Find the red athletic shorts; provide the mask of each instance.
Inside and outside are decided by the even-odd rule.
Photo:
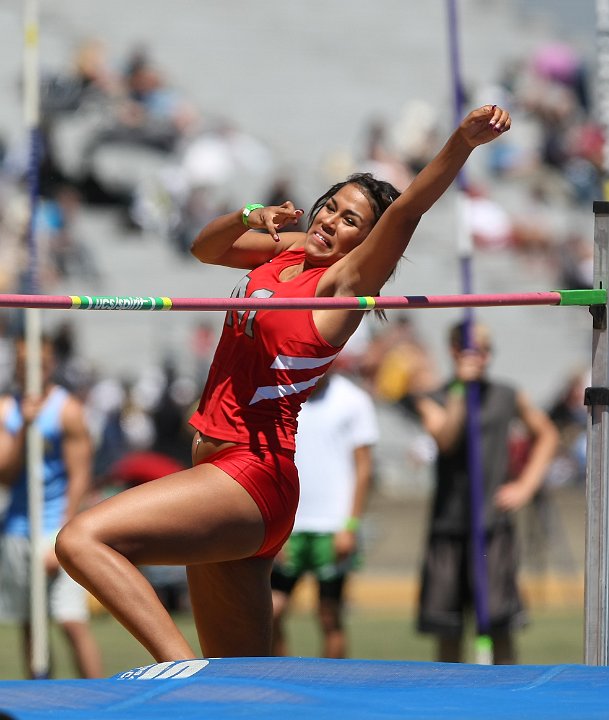
[[[257,504],[265,524],[265,539],[254,557],[274,557],[279,551],[292,531],[299,498],[299,480],[292,453],[277,453],[264,449],[254,452],[248,446],[238,445],[223,450],[208,457],[201,463],[210,463],[224,471],[239,483],[250,495]]]

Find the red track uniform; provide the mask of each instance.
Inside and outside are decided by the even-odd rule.
[[[248,491],[259,506],[267,527],[267,538],[257,555],[272,555],[279,549],[291,530],[298,499],[298,478],[293,462],[298,411],[318,381],[341,349],[331,345],[321,337],[314,324],[311,310],[227,311],[224,327],[198,408],[189,421],[206,436],[247,445],[247,457],[243,456],[244,447],[235,448],[243,459],[243,468],[236,468],[234,460],[227,462],[231,450],[212,455],[207,461],[222,468]],[[325,268],[308,269],[290,281],[281,282],[278,277],[284,269],[302,263],[305,251],[299,249],[286,251],[246,275],[232,292],[232,297],[313,297]],[[267,468],[273,463],[279,477],[272,478],[267,469],[259,473],[256,468],[260,462]],[[287,472],[285,459],[289,459],[293,471]],[[291,488],[289,502],[286,496],[286,484]]]

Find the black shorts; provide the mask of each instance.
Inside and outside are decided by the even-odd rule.
[[[425,554],[419,602],[418,631],[425,633],[431,633],[457,637],[463,633],[466,614],[473,610],[474,595],[473,586],[473,568],[471,560],[471,545],[469,539],[457,536],[431,535]],[[496,529],[486,535],[485,543],[488,595],[489,631],[500,631],[523,626],[526,622],[526,615],[517,585],[518,552],[514,528],[509,526]]]
[[[284,547],[284,556],[281,562],[277,558],[273,565],[271,577],[271,589],[284,593],[289,596],[297,583],[304,574],[311,574],[315,576],[318,584],[320,599],[341,601],[348,572],[353,568],[357,557],[353,556],[337,563],[334,547],[334,533],[320,533],[294,532]]]
[[[318,596],[320,600],[333,600],[341,602],[343,598],[346,576],[343,575],[330,580],[321,580],[317,579],[318,587]],[[300,578],[288,575],[284,573],[280,564],[275,563],[271,575],[271,585],[272,589],[290,596],[295,586]]]

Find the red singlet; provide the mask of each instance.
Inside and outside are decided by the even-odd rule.
[[[298,412],[319,379],[329,367],[340,349],[331,345],[321,337],[314,324],[311,310],[258,310],[254,311],[228,311],[224,327],[198,408],[189,421],[194,427],[210,437],[246,444],[253,450],[266,446],[272,450],[294,451]],[[304,259],[304,249],[286,251],[249,273],[239,282],[231,297],[314,297],[317,285],[326,268],[309,269],[289,281],[281,282],[278,277],[284,269],[301,263]]]

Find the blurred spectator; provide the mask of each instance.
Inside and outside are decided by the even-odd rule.
[[[565,174],[573,189],[575,200],[581,203],[590,203],[602,196],[601,178],[603,171],[603,159],[605,142],[603,128],[595,121],[591,119],[575,125],[567,132],[565,143],[567,161],[565,165]]]
[[[193,106],[178,90],[170,86],[159,69],[151,59],[148,51],[143,48],[136,48],[128,59],[124,75],[125,97],[117,108],[115,125],[97,136],[90,147],[90,151],[106,142],[128,142],[142,144],[164,152],[171,152],[176,149],[179,142],[193,133],[198,126],[198,115]]]
[[[81,180],[83,163],[88,160],[77,151],[71,156],[65,154],[70,145],[80,149],[83,143],[82,135],[88,136],[96,131],[113,110],[114,105],[124,94],[124,87],[120,77],[109,65],[105,44],[98,38],[89,38],[76,48],[71,68],[65,73],[46,73],[43,77],[41,91],[41,120],[42,152],[39,172],[40,180],[40,190],[43,196],[51,196],[56,186],[71,181],[76,184]],[[73,122],[79,116],[87,121]]]
[[[510,216],[500,203],[490,197],[486,189],[479,185],[470,184],[467,188],[463,200],[464,204],[463,217],[465,224],[465,230],[472,239],[476,247],[483,249],[503,249],[511,246],[514,241],[514,227]]]
[[[41,99],[42,110],[45,118],[56,113],[78,111],[85,103],[101,99],[106,100],[122,96],[123,86],[120,77],[111,67],[107,58],[107,50],[103,41],[98,38],[88,38],[76,48],[71,69],[66,73],[45,74],[42,82]]]
[[[38,206],[36,222],[37,242],[44,242],[48,247],[49,263],[57,279],[64,279],[68,277],[76,277],[91,280],[99,280],[99,272],[90,248],[79,235],[79,221],[82,208],[80,194],[75,188],[68,185],[58,185],[52,190],[51,197],[42,200]]]
[[[64,321],[57,326],[52,336],[52,340],[56,361],[55,380],[65,387],[73,389],[73,385],[71,381],[71,368],[76,361],[75,352],[75,330],[73,324],[68,321]]]
[[[191,465],[190,449],[193,432],[186,421],[188,408],[196,401],[198,387],[191,378],[177,374],[169,362],[164,368],[150,366],[133,382],[125,382],[121,385],[112,380],[105,380],[91,390],[88,402],[99,439],[96,456],[96,477],[103,478],[115,462],[132,452],[157,452],[173,459],[185,466]]]
[[[166,454],[153,451],[130,451],[111,465],[105,477],[105,483],[118,490],[152,481],[160,477],[184,470],[186,466]]]
[[[30,600],[30,536],[27,469],[25,463],[28,426],[33,423],[42,436],[44,444],[42,521],[44,538],[43,555],[48,584],[49,613],[61,628],[69,643],[80,676],[90,678],[102,676],[101,657],[88,623],[89,614],[85,590],[67,575],[57,561],[54,546],[58,530],[79,511],[90,489],[91,457],[91,443],[81,402],[53,382],[54,360],[52,343],[47,339],[43,339],[42,354],[43,392],[39,398],[24,395],[27,352],[25,340],[19,339],[15,349],[16,364],[14,392],[0,397],[0,483],[9,488],[10,495],[8,507],[3,521],[0,542],[0,619],[20,623],[23,636],[23,648],[27,667],[31,677],[31,621],[29,616]]]
[[[134,196],[129,209],[129,217],[135,227],[167,236],[172,243],[182,248],[186,246],[188,235],[202,217],[213,218],[235,202],[235,197],[262,196],[263,188],[268,184],[273,168],[271,152],[263,143],[227,120],[219,120],[214,127],[208,127],[183,143],[168,163],[142,179],[136,186]]]
[[[405,164],[415,173],[419,172],[428,162],[436,151],[439,137],[438,133],[439,119],[436,109],[430,104],[421,100],[414,100],[404,106],[400,117],[393,129],[393,134],[397,153]]]
[[[371,485],[373,464],[372,447],[379,437],[374,406],[367,394],[352,382],[333,371],[322,378],[301,410],[296,441],[296,463],[300,477],[301,495],[293,532],[276,560],[271,577],[273,596],[273,654],[287,655],[284,621],[292,591],[303,576],[310,572],[316,579],[319,593],[318,612],[323,638],[323,657],[344,658],[348,654],[343,618],[345,585],[358,560],[358,533]]]
[[[191,445],[194,432],[186,420],[187,410],[196,400],[198,396],[198,386],[189,379],[180,377],[171,362],[166,362],[163,371],[164,375],[162,392],[149,411],[154,424],[155,434],[155,439],[152,446],[156,451],[178,460],[186,467],[191,465]]]
[[[434,360],[418,336],[414,323],[407,314],[392,316],[388,324],[373,337],[360,361],[360,372],[374,397],[385,402],[396,403],[410,394],[428,391],[438,386],[438,378]]]
[[[531,257],[536,256],[545,260],[549,267],[554,261],[555,253],[561,241],[561,231],[560,222],[551,205],[547,190],[541,182],[534,182],[520,202],[517,210],[512,219],[512,240],[514,249]]]
[[[549,415],[557,427],[560,435],[560,443],[558,452],[551,468],[548,480],[550,485],[557,486],[568,484],[576,484],[583,485],[586,473],[587,419],[588,413],[583,401],[586,387],[590,385],[590,371],[578,369],[571,373],[556,399],[549,408]]]
[[[593,267],[594,245],[592,241],[580,233],[574,232],[568,236],[560,249],[560,263],[561,287],[565,289],[583,289],[592,288],[593,282]]]
[[[168,83],[145,49],[134,48],[122,74],[109,68],[103,44],[96,40],[90,40],[77,50],[74,70],[64,75],[58,74],[49,77],[43,88],[43,157],[41,169],[41,187],[43,195],[48,196],[58,184],[69,183],[78,188],[86,202],[128,206],[140,174],[158,154],[166,156],[177,151],[179,144],[199,129],[199,116],[192,103],[178,90]],[[130,148],[129,163],[125,163],[116,149]]]
[[[534,72],[541,78],[549,83],[564,86],[572,92],[579,106],[586,111],[590,110],[588,79],[586,67],[582,59],[572,46],[565,42],[552,41],[542,45],[534,51],[531,61]]]
[[[211,364],[213,353],[218,337],[218,333],[211,323],[205,320],[201,320],[195,327],[192,334],[192,354],[194,358],[195,366],[195,381],[197,386],[201,386],[207,378]]]
[[[28,227],[29,206],[25,193],[16,186],[9,195],[5,197],[0,218],[0,288],[4,292],[23,292],[27,281],[28,261],[28,250],[26,242],[26,235]],[[45,255],[44,248],[39,248],[39,260],[43,270],[41,274],[42,286],[46,288]]]
[[[356,172],[368,172],[377,178],[390,182],[401,192],[410,184],[418,168],[413,169],[409,162],[410,158],[405,158],[405,152],[394,139],[394,134],[385,120],[379,118],[370,120],[363,126],[362,136],[358,141],[354,152],[344,149],[336,149],[326,160],[323,170],[329,182],[335,182],[337,178],[344,177]]]
[[[390,182],[401,192],[409,185],[415,175],[390,146],[388,127],[382,120],[372,120],[365,129],[365,136],[362,155],[357,164],[356,170],[362,172],[369,172],[378,178]]]
[[[92,380],[86,398],[86,406],[87,422],[92,434],[96,450],[95,465],[95,477],[104,472],[110,464],[119,454],[114,448],[121,444],[117,433],[113,433],[113,438],[109,437],[108,427],[112,424],[126,399],[126,391],[122,383],[114,378],[108,377],[106,378]]]
[[[482,508],[482,528],[487,578],[488,627],[477,628],[492,638],[494,664],[512,664],[517,662],[513,631],[524,623],[525,612],[517,584],[519,562],[513,513],[529,503],[543,483],[558,443],[557,431],[545,413],[531,404],[524,392],[488,377],[487,371],[492,354],[491,337],[487,328],[479,324],[473,325],[471,347],[465,343],[466,325],[461,323],[452,328],[449,336],[454,375],[436,394],[417,397],[414,402],[425,428],[437,443],[436,481],[422,571],[417,628],[422,632],[434,634],[437,644],[437,660],[445,662],[462,662],[466,615],[473,609],[476,597],[475,562],[472,556],[471,474],[466,426],[468,407],[466,401],[467,383],[478,383],[480,403],[480,445],[483,485]],[[510,455],[511,430],[515,421],[521,421],[532,439],[525,463],[514,469]]]
[[[249,183],[264,184],[270,178],[273,167],[271,153],[264,143],[245,131],[237,127],[229,119],[221,119],[214,127],[192,139],[184,148],[180,164],[186,187],[204,186],[211,189],[217,202],[225,204],[231,199],[225,195],[227,188]]]
[[[566,195],[577,203],[586,203],[597,197],[600,189],[599,176],[601,166],[602,130],[591,116],[588,70],[579,53],[567,43],[551,41],[541,44],[525,59],[507,68],[503,81],[510,89],[514,104],[534,125],[537,136],[536,155],[536,171],[545,177],[545,181],[557,195]],[[534,168],[531,162],[526,171],[531,172]]]
[[[191,259],[190,249],[193,241],[200,230],[215,217],[222,212],[222,209],[215,205],[207,188],[203,186],[195,186],[189,190],[181,208],[176,208],[176,220],[167,230],[171,245],[183,258]]]
[[[4,393],[8,390],[14,371],[13,345],[10,328],[9,318],[7,312],[0,312],[0,393]]]
[[[112,463],[124,456],[129,451],[135,449],[149,449],[154,441],[154,425],[149,415],[133,400],[133,388],[127,383],[118,383],[111,379],[102,381],[92,389],[89,399],[94,408],[93,417],[98,434],[98,440],[95,461],[95,478],[103,477]]]
[[[298,194],[293,187],[291,179],[287,175],[281,174],[277,174],[273,180],[267,193],[260,202],[266,206],[281,205],[288,200],[292,201],[297,208],[302,206],[298,199]],[[298,223],[290,228],[293,231],[305,231],[305,217],[298,218]]]

